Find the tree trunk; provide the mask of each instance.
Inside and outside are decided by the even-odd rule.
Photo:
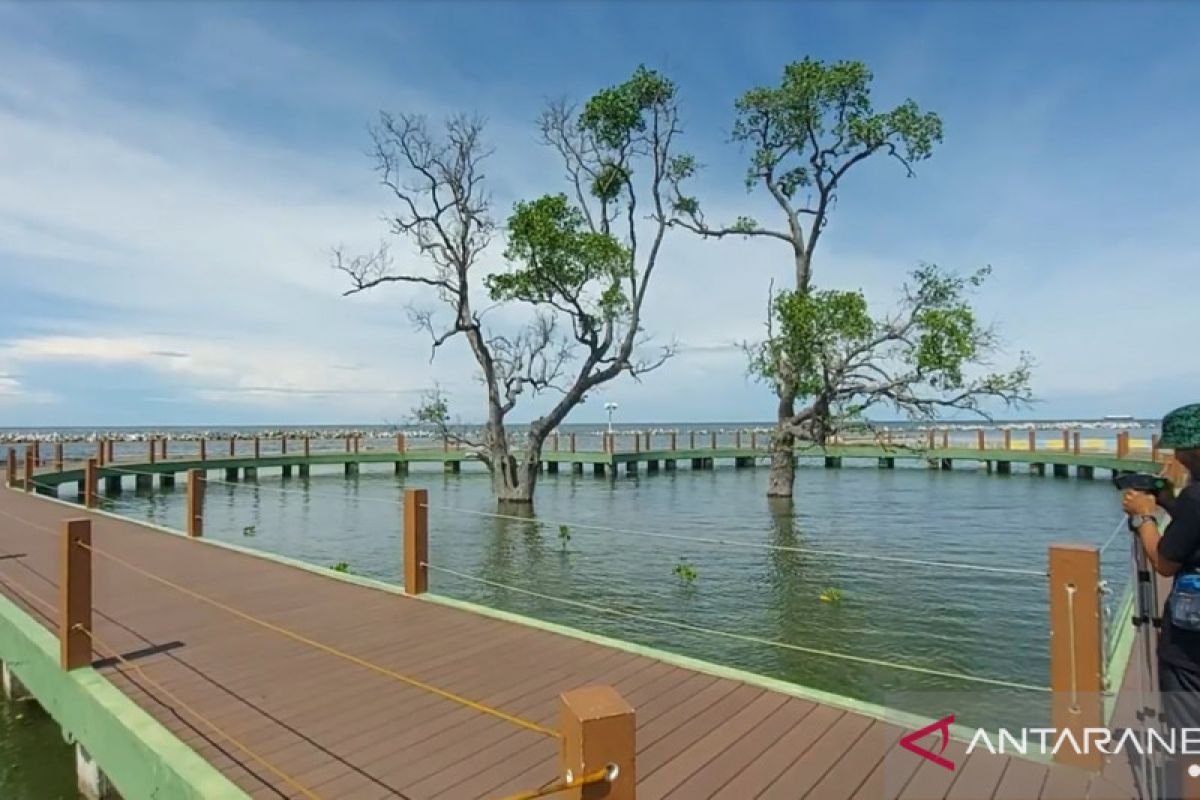
[[[499,506],[512,505],[532,506],[540,456],[540,442],[531,442],[529,451],[519,459],[511,452],[505,428],[502,422],[490,424],[485,432],[485,444],[487,448],[494,495]]]
[[[791,428],[791,421],[794,415],[794,398],[790,396],[781,397],[779,402],[777,427],[773,433],[771,443],[771,460],[768,481],[767,496],[789,498],[793,496],[793,488],[795,476],[795,436]]]

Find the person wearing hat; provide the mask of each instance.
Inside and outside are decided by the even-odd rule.
[[[1188,485],[1173,498],[1167,491],[1156,497],[1134,490],[1123,493],[1122,505],[1153,569],[1162,575],[1175,578],[1164,609],[1158,648],[1158,675],[1165,722],[1168,728],[1200,728],[1200,402],[1179,408],[1166,415],[1162,422],[1161,447],[1173,449],[1175,460],[1189,473]],[[1182,775],[1177,763],[1167,774],[1167,797],[1180,797]],[[1162,532],[1154,515],[1157,505],[1170,513],[1171,523]]]

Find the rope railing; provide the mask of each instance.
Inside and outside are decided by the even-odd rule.
[[[727,539],[690,536],[557,520],[524,517],[496,512],[479,511],[448,506],[428,505],[429,509],[480,517],[535,523],[550,526],[564,526],[568,528],[672,540],[708,546],[725,546],[862,560],[874,560],[882,562],[933,567],[943,569],[953,569],[1044,578],[1048,575],[1045,570],[1025,568],[991,566],[949,561],[919,559],[896,556],[800,547],[759,542],[749,542]]]
[[[1048,687],[1001,679],[977,676],[837,652],[744,634],[736,633],[604,606],[598,604],[546,594],[475,576],[427,562],[421,562],[425,568],[461,579],[553,602],[657,625],[749,643],[773,647],[828,658],[944,678],[1025,691],[1048,692]]]
[[[561,737],[557,731],[462,696],[424,681],[405,675],[395,670],[382,666],[253,615],[155,574],[113,554],[92,545],[78,543],[79,547],[106,560],[119,565],[154,582],[223,611],[245,621],[373,672],[414,688],[427,692],[530,731],[554,738]]]
[[[570,771],[562,777],[537,789],[506,796],[501,800],[533,800],[550,796],[567,790],[600,783],[611,783],[619,776],[619,770],[616,764],[611,763],[602,768],[576,779]]]

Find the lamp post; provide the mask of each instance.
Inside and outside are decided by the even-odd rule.
[[[611,435],[613,431],[612,421],[614,412],[618,409],[618,404],[613,401],[606,402],[604,407],[608,416],[608,423],[607,432]]]

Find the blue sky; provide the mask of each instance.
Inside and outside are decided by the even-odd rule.
[[[943,115],[946,142],[910,181],[888,162],[866,166],[846,186],[815,263],[819,285],[863,289],[877,307],[891,305],[905,273],[922,260],[965,271],[990,263],[995,273],[978,306],[1002,331],[1009,356],[1028,349],[1037,357],[1035,416],[1154,415],[1200,397],[1200,358],[1189,355],[1200,298],[1200,154],[1193,139],[1200,126],[1200,6],[1187,3],[552,3],[522,3],[0,4],[0,425],[382,422],[404,419],[422,390],[440,382],[463,419],[479,419],[483,409],[466,345],[456,341],[431,365],[427,341],[407,324],[403,290],[342,299],[343,282],[328,267],[329,247],[368,248],[379,241],[389,203],[371,174],[366,127],[379,111],[484,112],[496,153],[487,171],[500,213],[518,199],[562,190],[561,170],[535,137],[534,120],[547,98],[587,96],[646,62],[680,84],[687,146],[707,167],[696,187],[711,217],[770,213],[742,187],[743,154],[727,142],[734,99],[748,87],[777,82],[785,63],[805,57],[863,59],[874,70],[876,105],[889,106],[910,97]],[[669,238],[651,293],[648,329],[658,340],[678,339],[682,354],[640,385],[623,378],[604,392],[629,420],[758,420],[771,416],[771,395],[745,377],[743,356],[731,343],[758,335],[769,281],[787,278],[789,254],[770,243],[704,243],[680,233]],[[604,416],[599,395],[571,419],[584,422]]]

